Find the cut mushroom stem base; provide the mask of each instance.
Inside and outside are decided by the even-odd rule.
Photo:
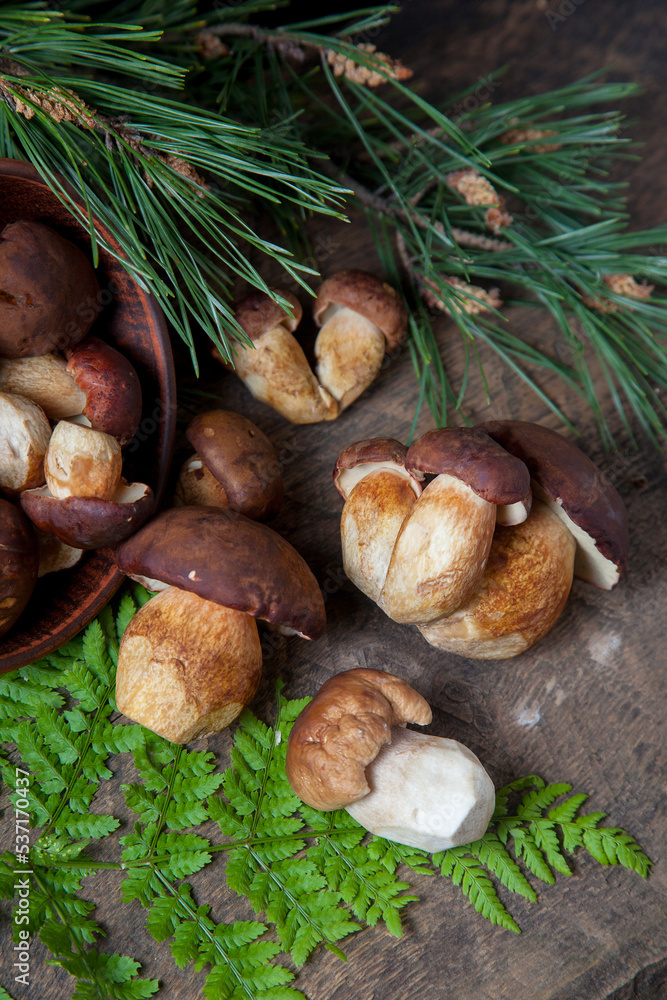
[[[430,852],[445,850],[470,843],[482,837],[487,828],[495,806],[495,791],[491,779],[476,756],[466,747],[454,740],[427,735],[395,726],[392,730],[392,742],[381,748],[376,758],[366,769],[366,777],[372,791],[363,798],[347,806],[346,810],[355,820],[372,833],[390,840]]]

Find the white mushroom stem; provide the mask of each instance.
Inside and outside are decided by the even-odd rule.
[[[495,791],[491,779],[476,756],[465,746],[456,741],[395,727],[392,731],[392,742],[382,748],[375,759],[365,770],[371,790],[367,796],[345,807],[352,817],[371,833],[399,843],[433,852],[468,844],[482,837],[487,828],[495,807]]]
[[[350,308],[334,303],[323,312],[323,324],[317,338],[314,349],[317,360],[317,375],[320,382],[338,402],[341,411],[357,399],[374,380],[380,370],[385,352],[385,336],[376,324]]]
[[[339,407],[328,391],[318,384],[301,347],[290,331],[283,324],[265,332],[253,342],[253,348],[239,349],[235,361],[235,372],[244,382],[255,398],[267,403],[293,423],[305,424],[334,419],[338,416]]]
[[[55,426],[44,461],[44,468],[47,484],[52,495],[60,500],[70,496],[90,497],[111,500],[119,487],[122,469],[122,459],[120,446],[117,440],[106,433],[82,426],[77,422],[62,420]]]
[[[67,371],[67,365],[63,358],[53,353],[42,356],[4,359],[0,359],[0,390],[20,394],[42,407],[48,417],[57,420],[82,413],[86,403],[86,395],[77,385],[74,379]]]

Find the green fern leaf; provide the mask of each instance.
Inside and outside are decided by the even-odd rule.
[[[532,887],[516,863],[495,834],[491,831],[487,831],[484,838],[470,845],[470,853],[477,857],[481,863],[491,871],[507,889],[522,896],[532,902],[537,902],[537,897]]]
[[[460,887],[477,911],[492,922],[520,934],[520,929],[500,901],[490,879],[475,857],[471,856],[468,847],[459,847],[434,855],[434,863],[439,864],[443,876],[451,878],[454,884]]]
[[[116,618],[115,627],[116,635],[119,642],[121,640],[127,626],[138,610],[137,604],[130,593],[125,593],[122,597],[119,606]]]
[[[98,680],[107,688],[111,683],[114,672],[108,648],[108,625],[106,636],[102,626],[102,614],[92,622],[85,631],[83,638],[83,654],[88,668]]]
[[[571,785],[564,783],[549,785],[534,791],[528,792],[522,799],[516,810],[517,816],[523,820],[537,819],[557,798],[571,790]]]
[[[517,857],[522,859],[530,871],[543,881],[551,885],[555,884],[554,876],[545,862],[541,853],[528,832],[523,828],[515,828],[512,832]]]
[[[576,794],[551,809],[548,814],[548,818],[559,823],[570,823],[574,818],[580,807],[586,802],[589,797],[587,794]]]

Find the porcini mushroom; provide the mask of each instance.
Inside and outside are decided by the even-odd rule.
[[[41,407],[49,419],[58,420],[81,414],[86,403],[86,397],[68,372],[65,360],[54,352],[43,356],[0,359],[0,391],[21,394]]]
[[[263,619],[288,633],[314,639],[325,629],[324,600],[309,567],[288,542],[268,527],[227,509],[180,507],[162,512],[116,550],[116,562],[122,571],[162,593],[147,603],[132,620],[121,641],[118,664],[116,698],[119,711],[174,742],[186,742],[226,727],[254,695],[261,671],[261,650],[255,618]]]
[[[41,356],[56,349],[63,350],[85,337],[99,312],[100,289],[92,266],[84,253],[49,227],[37,222],[21,220],[5,226],[0,235],[0,355],[8,357]]]
[[[123,448],[134,436],[140,423],[142,411],[142,396],[140,382],[135,368],[127,358],[113,347],[96,337],[89,337],[68,351],[67,371],[84,396],[84,404],[78,412],[87,418],[92,428],[115,437]]]
[[[36,540],[30,524],[21,510],[6,500],[0,499],[0,636],[10,629],[25,608],[32,594],[37,579],[39,558]]]
[[[264,520],[280,510],[284,492],[279,462],[273,445],[257,426],[239,414],[228,411],[214,410],[199,415],[191,420],[185,435],[197,452],[182,466],[175,492],[175,504],[182,505],[227,507],[255,520]]]
[[[96,497],[103,500],[111,500],[119,487],[122,469],[121,447],[115,437],[71,421],[62,420],[54,428],[44,460],[46,483],[52,496],[59,499],[70,497]]]
[[[83,555],[82,549],[68,545],[59,539],[36,528],[35,533],[37,541],[39,560],[38,578],[54,572],[58,572],[71,568],[78,563]]]
[[[338,414],[338,405],[326,389],[319,385],[298,342],[293,334],[302,316],[302,309],[297,299],[287,291],[274,289],[293,306],[291,315],[267,294],[255,289],[235,304],[235,318],[252,342],[253,347],[238,346],[234,369],[254,396],[272,407],[294,424],[305,424],[334,419]],[[214,357],[222,361],[218,352],[214,350]]]
[[[315,344],[315,354],[317,358],[317,375],[320,382],[337,401],[341,412],[357,399],[374,380],[380,369],[386,350],[394,350],[403,340],[407,331],[407,310],[396,290],[375,275],[361,270],[347,269],[336,273],[323,282],[318,291],[313,310],[314,321],[321,328]]]
[[[54,496],[48,486],[22,492],[20,500],[23,510],[35,526],[42,531],[79,550],[87,550],[117,544],[137,531],[154,512],[154,496],[151,487],[141,483],[129,483],[121,479],[120,484],[110,499],[82,496]]]
[[[472,658],[501,659],[516,656],[542,638],[551,629],[562,612],[571,588],[576,544],[565,524],[543,503],[535,501],[528,519],[513,527],[499,527],[495,532],[485,570],[471,598],[452,614],[428,626],[420,626],[421,633],[432,646]]]
[[[45,482],[44,461],[51,436],[51,428],[47,418],[41,407],[22,396],[0,391],[0,486],[11,498],[24,490],[40,486]]]
[[[427,702],[402,679],[381,671],[362,668],[340,673],[329,679],[297,718],[290,734],[286,759],[286,774],[295,793],[309,806],[325,811],[344,808],[363,826],[375,835],[432,852],[466,844],[482,838],[493,812],[495,800],[494,785],[474,753],[454,740],[425,735],[402,728],[409,722],[425,725],[431,722],[432,714]]]
[[[574,576],[603,589],[612,589],[626,572],[628,549],[628,516],[624,503],[615,488],[590,459],[578,448],[555,431],[537,424],[520,421],[490,421],[479,427],[510,453],[522,460],[529,470],[533,483],[533,492],[561,518],[577,541]]]

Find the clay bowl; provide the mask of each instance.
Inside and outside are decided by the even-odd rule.
[[[143,417],[138,434],[124,451],[124,475],[131,480],[148,482],[160,502],[171,462],[175,430],[176,396],[174,365],[165,319],[155,300],[142,290],[112,255],[100,247],[100,261],[97,271],[103,308],[90,333],[108,341],[130,358],[140,376],[143,398]],[[114,562],[111,548],[85,553],[80,562],[70,570],[50,574],[40,579],[28,606],[13,628],[0,639],[0,674],[34,662],[57,648],[81,630],[107,603],[124,579]],[[6,224],[21,219],[41,222],[51,227],[90,256],[90,239],[30,165],[16,160],[0,159],[0,232]],[[103,227],[98,227],[114,248],[120,250]]]

